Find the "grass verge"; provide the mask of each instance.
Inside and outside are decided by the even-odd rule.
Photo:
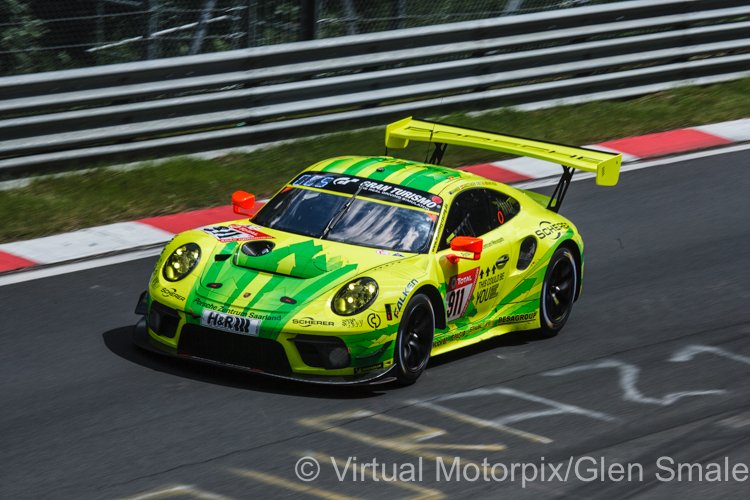
[[[16,241],[108,223],[227,204],[233,190],[245,189],[261,197],[270,195],[295,173],[318,160],[328,157],[349,154],[375,155],[383,154],[384,127],[301,140],[247,153],[233,153],[211,161],[185,157],[171,159],[156,166],[145,162],[142,167],[124,171],[102,170],[56,178],[42,178],[23,188],[0,192],[0,242]],[[599,102],[526,112],[503,109],[478,115],[455,114],[441,120],[450,123],[569,144],[589,144],[606,140],[734,119],[750,116],[750,78],[737,81],[702,87],[687,87],[628,100]],[[443,164],[457,166],[497,160],[499,155],[493,152],[450,147]],[[407,159],[425,160],[426,145],[422,144],[394,154]]]

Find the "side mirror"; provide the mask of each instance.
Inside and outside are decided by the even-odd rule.
[[[476,260],[480,259],[483,247],[483,240],[479,238],[464,236],[457,236],[451,240],[450,247],[455,253],[448,254],[447,259],[453,264],[457,263],[459,259]]]
[[[255,214],[252,210],[255,204],[255,195],[243,191],[235,191],[232,196],[232,203],[234,212],[238,214],[251,216]]]

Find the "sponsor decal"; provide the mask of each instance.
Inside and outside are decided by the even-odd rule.
[[[293,185],[317,188],[324,188],[332,181],[337,178],[331,175],[317,174],[307,173],[309,174],[303,174],[293,181],[292,184]]]
[[[375,329],[379,328],[382,322],[382,321],[379,315],[375,313],[370,313],[367,317],[367,323],[370,328]]]
[[[336,179],[335,179],[333,183],[335,185],[340,185],[355,184],[359,183],[360,179],[359,178],[349,177],[340,177]]]
[[[385,305],[386,317],[387,321],[391,321],[393,318],[392,310],[391,308],[391,304],[387,304]]]
[[[366,366],[362,367],[354,367],[354,370],[353,370],[355,374],[362,374],[377,370],[383,368],[383,364],[381,361],[380,363]]]
[[[538,312],[534,311],[535,312],[514,315],[502,317],[498,318],[496,322],[498,325],[525,322],[534,320]]]
[[[223,243],[254,240],[261,239],[271,239],[271,236],[258,230],[260,226],[233,224],[226,226],[209,226],[202,228],[203,231],[213,236],[219,241]]]
[[[317,320],[311,317],[304,317],[302,318],[296,318],[292,319],[292,323],[299,326],[303,327],[318,326],[334,326],[334,321]]]
[[[446,298],[446,308],[448,321],[454,320],[463,316],[465,312],[476,285],[478,276],[480,271],[479,266],[467,271],[451,277],[449,281]]]
[[[254,336],[258,336],[261,320],[247,318],[210,310],[204,310],[201,319],[201,325],[210,328],[243,335]]]
[[[483,249],[486,249],[492,247],[501,243],[504,242],[504,238],[499,238],[499,239],[484,243],[483,245]]]
[[[169,288],[163,287],[161,290],[161,295],[166,298],[167,297],[171,297],[180,301],[184,301],[187,299],[186,298],[178,293],[175,288]]]
[[[539,239],[543,239],[549,237],[555,240],[559,238],[562,234],[563,230],[569,229],[570,225],[564,222],[554,223],[554,224],[547,221],[541,221],[539,224],[539,229],[536,230],[535,233]]]
[[[415,279],[411,279],[407,284],[402,292],[400,297],[397,302],[393,312],[394,317],[398,318],[402,309],[405,304],[406,299],[411,291],[419,282]]]
[[[443,199],[428,192],[414,189],[405,188],[399,185],[352,176],[331,173],[307,172],[299,176],[291,182],[292,186],[310,187],[348,194],[357,193],[361,196],[408,205],[425,209],[437,213],[442,207]]]
[[[243,316],[254,319],[272,321],[281,321],[281,314],[258,314],[252,311],[248,312],[242,311],[229,306],[221,306],[202,300],[199,296],[194,299],[195,305],[215,311],[230,314],[230,315]]]
[[[359,328],[363,326],[364,322],[362,319],[347,318],[342,320],[342,327],[349,328]]]

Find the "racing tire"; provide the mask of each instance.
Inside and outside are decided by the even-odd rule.
[[[540,297],[540,329],[543,336],[548,337],[555,336],[563,328],[571,313],[577,288],[577,263],[575,257],[570,249],[566,247],[560,247],[554,253],[547,267]]]
[[[433,341],[435,324],[434,311],[430,301],[425,294],[415,294],[406,306],[399,326],[394,356],[396,367],[396,377],[399,384],[404,386],[413,384],[425,370],[429,360]]]

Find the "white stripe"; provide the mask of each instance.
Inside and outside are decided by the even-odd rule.
[[[532,179],[550,176],[560,173],[560,167],[550,162],[526,157],[521,157],[491,163],[494,165]]]
[[[120,252],[137,247],[143,247],[167,242],[172,238],[173,234],[151,226],[137,222],[125,222],[84,229],[72,232],[30,240],[8,243],[0,245],[0,250],[43,264],[57,263],[116,252]]]
[[[605,146],[601,144],[594,144],[592,145],[583,146],[586,148],[604,151],[622,155],[622,163],[628,163],[640,159],[637,156],[623,152],[613,148]]]
[[[732,121],[702,126],[692,127],[694,129],[726,139],[736,142],[741,142],[750,141],[750,119],[741,119]]]
[[[137,260],[150,257],[154,257],[160,254],[162,248],[152,248],[150,249],[134,249],[126,253],[66,264],[62,264],[44,268],[33,268],[24,271],[14,272],[0,276],[0,286],[2,286],[60,275],[75,272]]]

